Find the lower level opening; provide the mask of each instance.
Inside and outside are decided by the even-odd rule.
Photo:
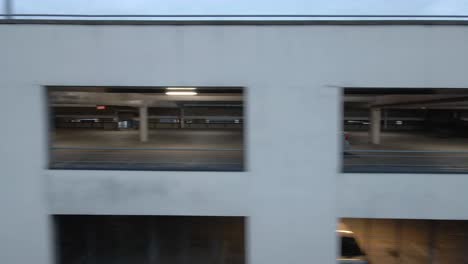
[[[245,217],[166,216],[149,216],[57,215],[53,216],[55,231],[56,263],[61,264],[124,264],[147,263],[189,264],[245,264]]]
[[[339,232],[342,239],[342,252],[340,257],[338,263],[360,263],[367,264],[371,263],[386,264],[412,264],[445,263],[449,264],[456,263],[466,263],[468,259],[466,252],[466,248],[468,248],[468,220],[462,220],[388,219],[353,218],[343,218],[340,222]]]

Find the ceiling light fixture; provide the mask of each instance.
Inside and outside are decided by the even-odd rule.
[[[340,233],[353,234],[353,232],[349,230],[336,230],[337,233]]]
[[[193,87],[167,87],[166,90],[175,90],[179,91],[186,90],[190,90],[192,91],[197,89]]]
[[[197,92],[191,91],[169,91],[164,94],[168,95],[197,95]]]

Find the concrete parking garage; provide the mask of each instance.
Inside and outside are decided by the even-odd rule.
[[[191,170],[238,171],[244,169],[243,158],[243,106],[242,89],[237,88],[158,87],[154,88],[128,87],[124,88],[54,87],[49,89],[50,121],[50,169],[107,169],[130,170]]]
[[[343,168],[345,172],[440,172],[459,173],[468,171],[468,91],[463,89],[345,89],[344,102],[344,126],[346,145]]]

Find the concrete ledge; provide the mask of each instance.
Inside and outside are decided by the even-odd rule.
[[[420,25],[424,26],[428,25],[451,26],[464,26],[468,25],[468,20],[99,20],[91,19],[93,20],[59,19],[0,19],[0,24],[21,24],[68,25],[164,25],[199,26],[204,25],[211,26],[215,25],[224,26],[232,25],[233,26],[292,26],[329,25],[333,26],[338,25],[342,26],[346,25],[355,26],[389,26],[393,25],[397,26],[408,25]]]

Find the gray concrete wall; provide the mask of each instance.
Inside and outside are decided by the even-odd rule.
[[[339,215],[343,217],[388,218],[436,219],[468,219],[468,206],[466,203],[466,192],[465,188],[468,178],[463,174],[454,174],[450,175],[438,174],[361,174],[347,173],[338,175],[338,198]]]
[[[459,186],[468,185],[468,177],[437,175],[366,175],[339,175],[338,170],[340,161],[341,87],[468,87],[466,71],[468,27],[459,26],[148,26],[0,25],[1,111],[10,113],[9,126],[1,131],[3,164],[0,184],[4,201],[16,201],[2,209],[9,212],[8,221],[2,227],[0,245],[6,245],[9,263],[47,263],[45,213],[241,215],[249,217],[248,251],[250,263],[334,263],[336,252],[334,231],[337,216],[356,215],[374,217],[390,215],[436,217],[468,217],[464,204],[458,201],[464,196]],[[247,98],[246,106],[247,171],[238,173],[87,171],[46,171],[46,157],[45,102],[41,85],[196,86],[246,86]],[[16,249],[25,247],[24,240],[31,249],[30,255]],[[48,205],[41,198],[46,189],[49,199]],[[388,191],[395,182],[398,188]]]

